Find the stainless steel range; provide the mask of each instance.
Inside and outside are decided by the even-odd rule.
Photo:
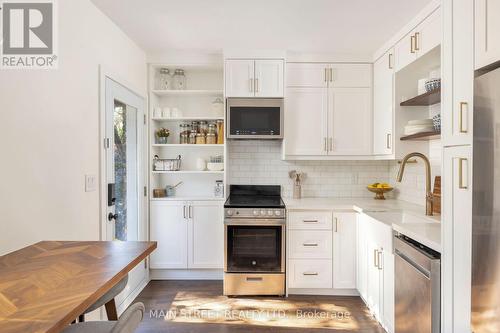
[[[285,295],[285,237],[286,209],[280,195],[281,186],[230,185],[230,197],[225,204],[225,242],[224,265],[224,295],[232,296],[245,295]]]

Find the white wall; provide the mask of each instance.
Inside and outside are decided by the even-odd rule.
[[[84,192],[84,174],[99,174],[99,64],[103,65],[110,71],[118,74],[131,88],[146,96],[146,55],[131,40],[88,0],[58,1],[59,13],[59,69],[50,71],[18,70],[0,70],[0,149],[1,153],[0,170],[0,255],[40,240],[97,240],[99,236],[99,195],[97,191],[88,193]]]

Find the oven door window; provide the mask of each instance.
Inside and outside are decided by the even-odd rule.
[[[230,109],[230,135],[281,135],[280,130],[280,107],[242,107],[232,106]]]
[[[282,226],[227,226],[227,272],[281,272],[282,240]]]

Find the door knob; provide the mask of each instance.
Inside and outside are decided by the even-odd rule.
[[[114,213],[116,214],[114,214],[110,212],[108,215],[108,221],[116,220],[118,218],[118,214]]]

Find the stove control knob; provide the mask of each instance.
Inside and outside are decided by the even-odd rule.
[[[226,212],[228,216],[229,216],[233,215],[233,211],[231,210],[227,210]]]
[[[266,213],[270,216],[274,215],[273,214],[273,211],[271,210],[270,210]]]
[[[275,213],[276,216],[281,216],[281,211],[280,210],[276,210]]]
[[[254,216],[258,216],[259,215],[259,211],[258,210],[254,210],[253,213]]]
[[[266,216],[266,211],[263,210],[259,213],[264,216],[265,214]]]

